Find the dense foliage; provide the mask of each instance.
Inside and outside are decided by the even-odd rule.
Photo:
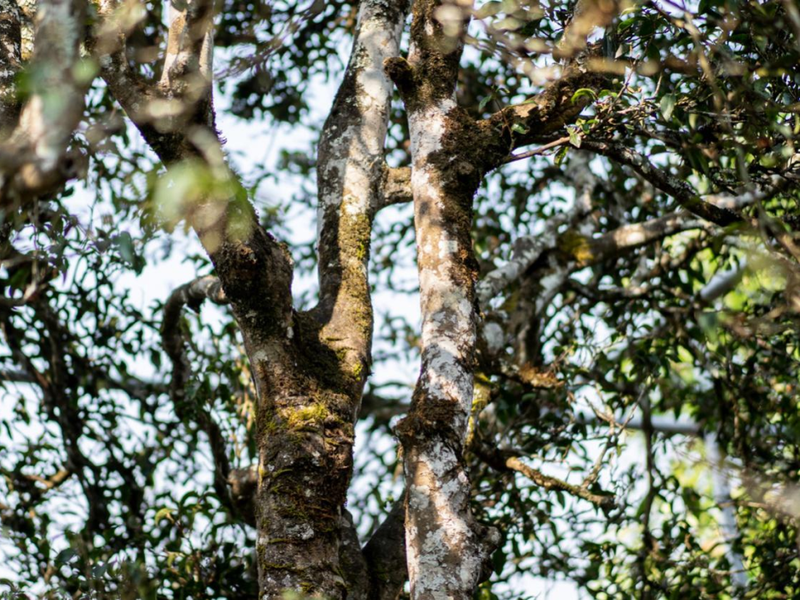
[[[558,75],[558,64],[575,54],[606,75],[604,87],[579,89],[572,99],[589,103],[578,118],[549,134],[517,130],[533,144],[488,176],[474,202],[473,240],[482,275],[537,247],[534,259],[485,305],[469,451],[474,509],[479,519],[500,529],[504,538],[480,597],[525,597],[535,577],[571,581],[591,598],[794,598],[800,596],[800,557],[798,553],[800,417],[797,406],[800,292],[797,136],[800,132],[800,7],[792,0],[707,0],[685,5],[671,0],[589,1],[578,14],[572,2],[505,0],[476,5],[459,76],[458,103],[478,120],[532,97]],[[212,273],[212,266],[172,209],[178,195],[208,192],[203,170],[184,165],[165,171],[96,77],[87,92],[85,114],[70,146],[86,162],[79,177],[30,203],[3,203],[0,236],[0,553],[0,592],[8,598],[252,598],[257,595],[253,559],[254,531],[230,509],[213,467],[219,439],[232,469],[246,469],[257,460],[253,385],[236,323],[224,305],[184,312],[179,325],[193,373],[180,406],[168,394],[173,370],[162,340],[162,316],[168,293],[155,301],[148,290],[178,283],[173,268],[191,278]],[[316,140],[349,51],[357,7],[352,2],[255,2],[224,0],[216,17],[217,126],[227,138],[231,161],[262,221],[291,246],[299,305],[314,303],[316,255],[308,224],[314,218]],[[363,400],[349,506],[362,537],[375,529],[403,491],[392,428],[410,400],[418,349],[414,244],[411,207],[401,205],[383,210],[373,229],[371,278],[377,310],[372,375]],[[136,25],[129,37],[129,60],[146,76],[157,77],[166,26],[161,4],[132,2]],[[390,166],[410,164],[405,111],[397,101],[386,146]],[[585,18],[595,25],[587,47],[562,35],[568,22]],[[653,222],[651,237],[625,227]],[[87,54],[81,67],[92,76],[98,68]],[[22,70],[20,92],[37,72]]]

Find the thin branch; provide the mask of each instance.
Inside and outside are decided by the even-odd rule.
[[[571,137],[565,136],[532,150],[517,154],[512,154],[502,161],[505,164],[521,160],[540,155],[547,151],[557,147],[559,147],[569,142]]]
[[[512,471],[521,474],[538,486],[548,491],[558,491],[565,492],[573,496],[590,502],[605,511],[609,510],[615,506],[615,497],[610,494],[599,494],[591,492],[586,487],[570,484],[557,478],[546,475],[522,461],[517,454],[495,448],[490,448],[487,444],[479,442],[473,445],[473,449],[478,457],[494,469],[500,471]]]
[[[198,426],[207,434],[215,465],[214,480],[214,488],[222,503],[231,510],[235,508],[228,488],[231,469],[224,436],[219,426],[206,408],[198,405],[190,407],[186,399],[186,387],[191,377],[191,365],[184,351],[184,342],[181,324],[181,317],[184,306],[197,311],[206,299],[217,304],[228,303],[219,281],[216,277],[205,276],[183,285],[174,290],[165,304],[161,331],[163,346],[173,365],[170,394],[177,416],[182,420],[196,419]]]
[[[684,180],[672,175],[665,169],[654,165],[641,154],[617,142],[588,140],[584,138],[581,147],[585,149],[605,156],[630,167],[636,172],[659,189],[671,196],[685,209],[706,220],[723,227],[744,222],[743,216],[732,210],[707,202],[700,197],[689,183]]]

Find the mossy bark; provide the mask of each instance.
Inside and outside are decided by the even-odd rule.
[[[394,59],[387,62],[386,70],[395,80],[409,115],[413,164],[411,182],[413,196],[422,317],[422,366],[409,413],[396,429],[402,443],[406,489],[405,535],[412,598],[425,600],[438,598],[471,599],[480,581],[484,565],[498,540],[494,532],[480,526],[473,518],[469,506],[470,484],[463,454],[468,421],[473,398],[473,376],[479,314],[474,290],[479,269],[471,246],[472,200],[486,169],[480,150],[483,143],[480,127],[455,104],[454,95],[463,31],[447,31],[436,17],[440,3],[433,1],[416,2],[409,60]]]
[[[372,219],[382,197],[386,170],[383,153],[393,86],[383,74],[383,60],[396,55],[409,2],[362,1],[351,60],[323,133],[319,149],[320,303],[305,314],[293,311],[291,290],[293,266],[287,249],[262,228],[242,189],[226,165],[214,126],[210,84],[196,89],[186,86],[191,73],[204,75],[196,80],[210,83],[209,28],[208,5],[197,0],[172,22],[165,72],[154,89],[130,71],[123,46],[100,62],[110,89],[165,164],[194,161],[233,192],[227,197],[207,197],[189,208],[186,216],[209,254],[243,336],[257,392],[257,438],[259,458],[255,496],[252,506],[258,535],[256,549],[260,598],[282,598],[286,590],[323,598],[363,598],[368,594],[369,570],[343,507],[352,471],[354,429],[365,379],[369,373],[373,321],[367,272]],[[188,97],[191,108],[180,121],[156,122],[148,117],[148,102],[177,95]],[[381,590],[397,595],[403,577]],[[236,502],[252,505],[239,495]]]

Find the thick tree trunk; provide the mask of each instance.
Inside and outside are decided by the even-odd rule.
[[[479,581],[483,564],[497,541],[475,522],[470,511],[470,483],[463,457],[465,437],[473,398],[473,375],[478,314],[474,286],[478,271],[471,244],[471,202],[480,180],[479,168],[457,149],[465,139],[459,110],[450,99],[410,114],[414,168],[412,178],[422,314],[422,368],[409,415],[397,428],[404,448],[404,467],[407,486],[406,538],[412,598],[471,598]]]
[[[320,303],[312,312],[295,316],[286,336],[249,351],[259,386],[259,415],[260,475],[256,506],[259,582],[262,598],[279,598],[287,588],[332,598],[355,597],[367,579],[356,573],[346,573],[351,581],[343,580],[345,562],[351,570],[366,567],[362,560],[348,560],[358,540],[343,534],[350,530],[342,513],[352,469],[353,436],[364,382],[369,369],[373,321],[368,276],[369,247],[373,216],[381,194],[384,169],[383,155],[393,88],[383,72],[383,60],[397,55],[408,2],[397,2],[389,6],[379,0],[366,0],[361,3],[355,41],[347,71],[322,134],[318,160],[319,205]]]
[[[387,200],[383,187],[398,178],[388,177],[383,155],[393,88],[383,72],[383,60],[397,55],[408,2],[362,1],[351,60],[324,131],[319,149],[320,305],[307,313],[296,313],[291,304],[292,261],[285,249],[259,226],[255,214],[223,161],[215,135],[210,85],[210,21],[207,2],[199,0],[173,11],[165,70],[155,87],[146,83],[129,69],[124,52],[124,34],[114,22],[114,4],[103,5],[106,21],[94,43],[95,51],[112,56],[101,62],[107,84],[166,165],[188,160],[199,161],[235,193],[230,198],[207,198],[187,208],[187,217],[211,257],[228,301],[243,334],[258,397],[257,422],[258,447],[257,490],[253,504],[258,535],[256,545],[260,598],[282,598],[286,589],[327,598],[391,597],[399,592],[404,577],[391,577],[391,585],[368,583],[372,579],[344,507],[351,474],[354,426],[370,361],[372,313],[367,272],[372,219],[377,208]],[[150,101],[181,99],[185,111],[169,121],[154,121],[148,110]],[[381,567],[397,571],[397,552],[390,565],[380,560]]]

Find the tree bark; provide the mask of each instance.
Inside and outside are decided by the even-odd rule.
[[[0,147],[0,207],[6,208],[26,203],[33,197],[52,190],[75,174],[80,155],[68,155],[67,150],[71,137],[83,115],[84,97],[89,82],[79,80],[77,73],[84,28],[86,6],[84,0],[41,0],[36,11],[34,64],[39,76],[32,78],[32,93],[22,108],[18,105],[16,77],[21,66],[22,53],[20,11],[18,6],[10,7],[7,2],[0,2],[0,66],[0,131],[3,135]]]
[[[455,103],[455,89],[463,35],[472,3],[460,15],[458,5],[422,0],[415,4],[409,60],[395,59],[385,65],[399,89],[408,112],[411,140],[413,201],[422,316],[422,365],[409,414],[396,428],[402,444],[407,494],[405,528],[408,567],[412,599],[471,599],[480,580],[483,565],[499,540],[496,533],[478,525],[470,511],[470,484],[463,454],[473,394],[473,375],[478,315],[475,293],[478,266],[473,253],[471,235],[473,197],[481,181],[482,166],[474,154],[478,127]]]

